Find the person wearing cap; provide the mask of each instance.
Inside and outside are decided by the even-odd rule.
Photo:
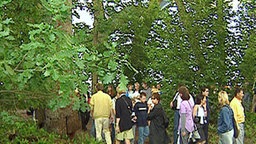
[[[116,144],[120,144],[120,142],[124,140],[126,144],[130,144],[132,139],[134,138],[132,127],[133,126],[132,119],[131,114],[132,116],[132,102],[130,98],[126,96],[126,89],[124,86],[123,88],[119,86],[117,91],[120,96],[119,97],[116,101],[115,107],[116,117],[116,126],[115,124],[116,132]]]
[[[112,109],[112,102],[111,97],[107,94],[103,92],[104,86],[103,88],[103,84],[99,83],[95,85],[97,86],[96,87],[97,93],[92,96],[91,99],[90,103],[91,109],[91,114],[93,118],[95,121],[96,135],[96,139],[99,141],[103,140],[102,139],[102,130],[106,138],[105,139],[107,144],[112,144],[109,127],[110,122],[110,118],[113,118]]]

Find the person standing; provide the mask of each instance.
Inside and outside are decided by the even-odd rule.
[[[208,144],[208,131],[209,127],[210,113],[209,97],[209,88],[207,87],[202,87],[201,89],[201,93],[206,99],[206,104],[205,102],[204,106],[206,109],[206,114],[205,112],[206,120],[206,121],[203,128],[205,135],[206,140],[206,144]]]
[[[180,104],[182,100],[178,91],[177,91],[174,97],[170,103],[170,107],[174,110],[174,124],[173,135],[173,139],[174,143],[172,144],[177,144],[178,142],[178,131],[179,131],[178,129],[180,116],[179,113],[180,108]],[[180,88],[182,86],[180,83],[178,88]]]
[[[204,97],[204,96],[200,94],[196,97],[195,104],[193,111],[193,116],[195,125],[196,123],[196,129],[197,127],[200,137],[201,138],[197,140],[197,144],[205,144],[206,140],[204,128],[206,124],[206,109],[205,105],[206,101],[206,97]]]
[[[192,115],[193,111],[194,103],[190,95],[188,90],[185,86],[181,86],[178,91],[179,91],[180,96],[182,100],[181,105],[180,103],[180,108],[179,115],[180,113],[179,128],[180,136],[181,140],[180,143],[183,144],[188,144],[189,138],[190,133],[194,130],[194,124]]]
[[[103,132],[105,136],[105,139],[107,144],[111,144],[112,143],[111,140],[109,128],[110,120],[110,118],[113,118],[112,113],[112,102],[111,97],[107,94],[103,92],[104,86],[103,88],[103,84],[99,83],[97,83],[96,86],[97,93],[93,95],[90,102],[91,110],[92,117],[94,118],[96,131],[96,139],[99,141],[103,140],[101,135],[103,130]]]
[[[137,120],[136,122],[138,129],[139,136],[138,137],[138,144],[144,144],[145,139],[149,134],[149,129],[147,119],[148,113],[147,115],[148,109],[148,107],[146,101],[146,95],[143,91],[140,95],[140,102],[137,102],[134,107],[135,115]]]
[[[111,127],[111,140],[113,144],[115,140],[115,103],[117,98],[115,92],[113,85],[109,84],[107,88],[107,92],[111,98],[112,102],[112,110],[113,116],[114,118],[110,121]]]
[[[130,144],[132,139],[134,138],[133,134],[132,129],[133,124],[131,119],[132,109],[132,102],[130,98],[126,96],[126,92],[125,88],[122,88],[118,87],[118,92],[120,96],[116,101],[115,112],[116,110],[116,126],[115,124],[116,130],[116,144],[120,144],[120,142],[124,140],[126,144]]]
[[[157,88],[160,95],[164,94],[163,93],[161,90],[161,86],[162,87],[160,83],[159,82],[156,86],[156,88]]]
[[[234,117],[236,122],[238,126],[239,132],[238,138],[235,139],[236,144],[243,144],[244,142],[244,127],[245,117],[244,108],[242,104],[242,100],[244,96],[244,93],[242,89],[240,88],[236,88],[235,92],[235,96],[232,100],[230,104],[230,106],[232,109],[234,113]]]
[[[224,91],[220,91],[218,94],[218,101],[221,106],[221,108],[218,119],[218,128],[219,140],[219,144],[233,144],[233,137],[234,133],[233,124],[233,117],[234,115],[232,110],[229,105],[228,94]]]
[[[152,90],[151,89],[146,82],[142,82],[142,84],[143,90],[140,91],[146,93],[147,99],[148,102],[149,98],[151,98],[152,94]]]
[[[166,116],[164,111],[160,103],[160,97],[159,93],[153,93],[151,99],[154,105],[153,109],[152,107],[149,107],[148,110],[148,118],[146,118],[150,121],[149,130],[149,143],[152,144],[168,144],[169,142],[169,138],[166,131],[165,118]]]

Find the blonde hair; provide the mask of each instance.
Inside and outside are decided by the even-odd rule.
[[[218,94],[218,98],[219,104],[223,106],[224,105],[229,104],[228,95],[226,91],[220,91]]]

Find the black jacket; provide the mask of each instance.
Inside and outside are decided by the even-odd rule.
[[[121,132],[131,129],[133,124],[131,120],[131,116],[132,104],[131,99],[125,96],[126,95],[121,95],[121,97],[116,100],[115,111],[116,109],[116,118],[120,118],[119,127]]]
[[[150,120],[150,124],[149,128],[150,132],[149,137],[149,143],[152,144],[168,144],[170,139],[169,138],[166,131],[165,127],[164,118],[164,111],[161,105],[162,104],[159,104],[155,105],[153,109],[152,109],[148,115],[148,120]]]

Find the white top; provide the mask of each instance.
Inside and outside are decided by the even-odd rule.
[[[198,105],[197,114],[198,117],[200,117],[200,124],[204,124],[204,108],[200,105]]]
[[[180,105],[182,101],[181,97],[180,96],[179,92],[178,91],[175,95],[175,96],[173,100],[176,98],[177,100],[177,107],[175,107],[179,110],[180,109]],[[194,105],[194,101],[192,96],[190,93],[190,100],[189,98],[190,103]]]

